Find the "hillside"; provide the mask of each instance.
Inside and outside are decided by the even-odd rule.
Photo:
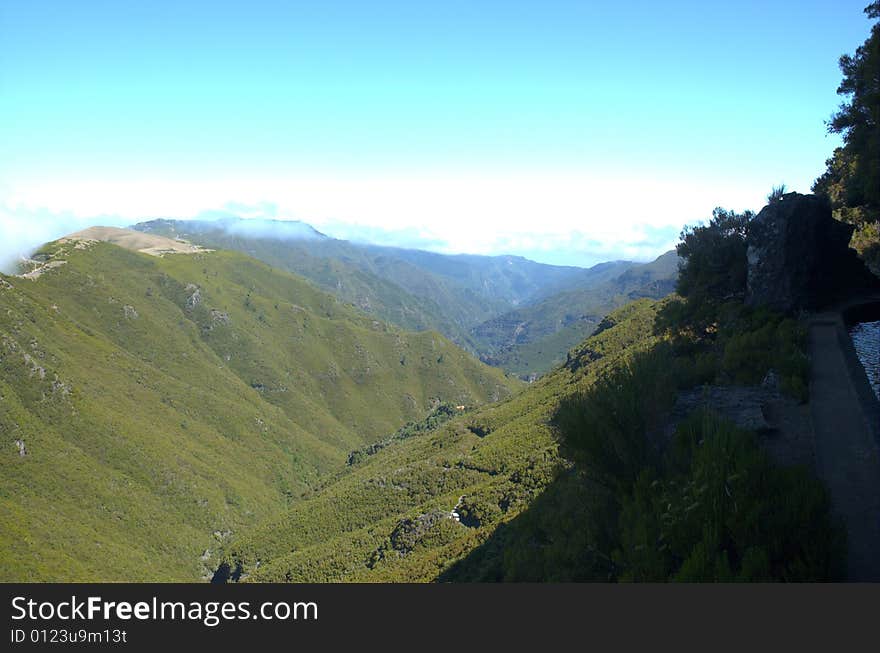
[[[558,453],[558,445],[548,423],[561,399],[590,384],[625,358],[657,342],[650,332],[659,305],[643,300],[622,314],[617,325],[588,340],[589,346],[604,353],[601,359],[588,366],[559,368],[514,397],[451,420],[436,429],[394,444],[351,466],[283,515],[239,536],[225,546],[223,555],[231,572],[249,581],[429,581],[487,539],[499,526],[520,514],[550,485],[565,463]]]
[[[196,253],[202,249],[180,239],[174,239],[158,235],[147,234],[127,229],[112,227],[94,226],[77,232],[72,233],[61,239],[61,242],[78,242],[87,243],[91,241],[109,242],[126,249],[157,256],[169,253]]]
[[[231,251],[149,256],[94,239],[95,233],[47,245],[37,254],[45,269],[37,278],[0,277],[0,428],[10,447],[0,459],[3,493],[0,502],[0,563],[4,580],[195,580],[215,566],[210,557],[221,542],[244,528],[277,515],[324,476],[342,468],[351,450],[385,438],[406,422],[424,418],[439,402],[470,406],[507,397],[518,385],[470,356],[435,332],[408,333],[367,317],[302,280]]]
[[[640,299],[608,315],[600,330],[571,351],[567,362],[514,397],[473,411],[356,457],[347,468],[279,516],[226,542],[214,580],[255,582],[572,581],[639,580],[643,581],[824,580],[842,577],[842,536],[831,515],[828,493],[811,468],[770,454],[778,435],[755,434],[699,400],[679,417],[681,391],[707,384],[733,396],[744,390],[720,386],[730,378],[754,385],[768,368],[779,370],[787,387],[796,388],[805,373],[801,332],[793,320],[733,303],[723,308],[734,327],[724,327],[711,343],[694,338],[679,312],[693,309],[676,297],[659,301]],[[794,411],[797,402],[778,399]]]

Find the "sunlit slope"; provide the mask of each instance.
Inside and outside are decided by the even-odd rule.
[[[658,304],[642,299],[612,314],[608,328],[573,350],[571,365],[554,371],[511,399],[467,413],[429,432],[392,445],[352,466],[285,513],[228,541],[222,556],[233,573],[248,581],[430,581],[490,537],[497,528],[523,511],[545,488],[562,462],[547,422],[561,398],[592,382],[603,370],[656,343],[652,327]]]
[[[280,512],[325,473],[341,468],[351,448],[382,438],[408,420],[422,418],[437,400],[469,405],[508,396],[514,384],[433,333],[408,334],[366,318],[299,279],[234,253],[214,252],[151,257],[101,242],[81,245],[72,242],[49,244],[41,253],[59,264],[34,279],[0,277],[0,432],[5,443],[0,462],[0,564],[2,580],[196,580],[212,567],[211,554],[223,540]]]

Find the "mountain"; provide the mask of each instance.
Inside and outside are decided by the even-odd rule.
[[[309,265],[294,259],[304,253],[309,256],[340,261],[393,283],[409,293],[431,299],[448,314],[450,310],[462,324],[473,324],[479,317],[473,315],[473,310],[484,313],[498,307],[510,307],[531,302],[552,293],[602,280],[615,271],[619,273],[632,264],[624,261],[603,263],[589,269],[541,264],[519,256],[448,255],[420,250],[352,242],[327,237],[305,223],[295,221],[224,218],[219,220],[154,220],[137,224],[131,227],[139,231],[189,239],[194,243],[239,250],[250,248],[248,253],[258,258],[270,255],[301,273],[310,272]],[[285,252],[279,250],[278,243],[283,243]],[[454,302],[463,302],[465,306],[457,307]],[[490,301],[489,307],[480,304]],[[313,280],[327,282],[319,277]]]
[[[629,302],[643,297],[659,299],[674,291],[678,268],[678,258],[673,250],[646,264],[627,264],[621,272],[621,264],[610,264],[603,278],[588,286],[559,292],[529,305],[503,314],[479,325],[472,330],[482,360],[520,375],[542,373],[563,362],[567,351],[592,333],[609,312]]]
[[[623,261],[603,262],[590,268],[545,265],[515,256],[444,255],[431,252],[348,242],[330,238],[301,222],[226,218],[215,221],[151,220],[132,227],[146,233],[187,239],[206,247],[236,250],[305,277],[360,310],[409,330],[436,330],[489,363],[528,378],[547,371],[563,360],[569,348],[589,335],[607,312],[639,296],[659,298],[672,291],[677,273],[677,260],[671,252],[646,265]]]
[[[473,358],[436,332],[409,333],[360,313],[302,279],[235,252],[205,250],[154,235],[101,228],[51,243],[38,252],[28,277],[0,276],[0,430],[9,447],[0,460],[0,564],[4,580],[196,580],[216,566],[210,558],[224,540],[279,514],[322,479],[345,467],[349,452],[387,438],[407,422],[422,420],[441,404],[470,407],[509,396],[520,384]]]

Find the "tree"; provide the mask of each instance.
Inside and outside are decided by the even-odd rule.
[[[843,143],[826,162],[827,170],[814,182],[813,191],[829,198],[836,218],[856,226],[852,244],[870,264],[880,265],[880,0],[864,8],[868,18],[875,20],[869,37],[852,55],[846,54],[840,57],[839,63],[843,78],[836,92],[847,98],[828,123],[828,132],[842,135]]]
[[[717,207],[708,225],[684,228],[681,235],[681,240],[676,249],[681,261],[676,291],[684,297],[691,298],[697,302],[721,301],[742,296],[745,292],[747,275],[746,242],[749,224],[754,215],[750,210],[740,214]]]

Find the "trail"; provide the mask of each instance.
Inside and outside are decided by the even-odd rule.
[[[849,350],[852,346],[839,313],[833,312],[815,315],[809,323],[809,346],[812,363],[810,391],[810,408],[815,436],[818,472],[829,488],[834,511],[845,520],[848,543],[848,581],[880,581],[880,453],[874,431],[878,427],[871,422],[877,417],[866,401],[862,384],[867,384],[867,378],[861,379],[864,373]]]

